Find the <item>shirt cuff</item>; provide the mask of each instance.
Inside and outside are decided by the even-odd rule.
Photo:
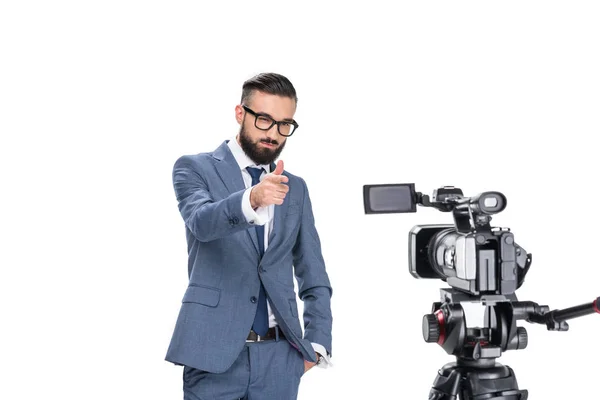
[[[323,361],[319,364],[316,366],[323,368],[333,367],[333,364],[330,359],[329,355],[326,350],[322,345],[315,343],[311,343],[313,348],[315,351],[323,356]]]
[[[250,201],[250,191],[252,190],[252,186],[244,192],[242,199],[242,211],[245,218],[247,222],[253,225],[265,225],[268,220],[268,212],[267,207],[260,207],[256,209],[256,212],[252,207]]]

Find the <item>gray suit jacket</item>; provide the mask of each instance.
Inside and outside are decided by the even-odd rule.
[[[254,226],[247,222],[242,211],[242,196],[246,188],[239,167],[225,141],[214,152],[180,157],[176,162],[173,171],[173,182],[179,209],[185,223],[188,251],[188,266],[189,284],[185,293],[166,357],[167,361],[215,373],[224,372],[232,365],[243,348],[254,319],[261,278],[280,328],[288,339],[303,355],[306,360],[316,361],[311,342],[322,344],[331,355],[332,336],[332,316],[330,306],[332,291],[322,255],[319,237],[316,229],[308,190],[304,180],[287,172],[289,191],[282,205],[274,207],[274,223],[267,248],[261,260]],[[299,319],[293,280],[294,274],[298,280],[299,297],[303,301],[305,330],[303,335]]]

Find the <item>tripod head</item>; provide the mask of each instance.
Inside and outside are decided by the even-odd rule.
[[[423,317],[422,326],[423,337],[426,342],[439,344],[447,353],[456,356],[460,362],[471,364],[476,363],[485,364],[486,360],[493,360],[500,357],[503,352],[510,350],[518,350],[525,349],[528,344],[528,334],[525,327],[517,326],[518,320],[546,325],[548,331],[567,331],[569,327],[567,320],[595,313],[600,313],[600,297],[592,302],[560,310],[552,310],[547,306],[541,306],[535,302],[525,301],[518,301],[515,295],[507,296],[470,296],[454,289],[441,289],[442,301],[433,304],[431,314],[427,314]],[[462,304],[468,302],[480,302],[485,306],[484,327],[467,327],[465,313]]]

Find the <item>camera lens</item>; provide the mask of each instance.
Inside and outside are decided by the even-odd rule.
[[[431,266],[440,277],[444,280],[449,276],[448,269],[453,270],[454,268],[454,255],[456,240],[459,235],[452,228],[441,231],[435,234],[430,240],[428,248],[428,254]]]

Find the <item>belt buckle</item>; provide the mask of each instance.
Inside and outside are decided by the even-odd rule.
[[[251,330],[255,335],[257,337],[254,339],[246,339],[247,344],[249,342],[251,343],[256,342],[260,342],[262,340],[261,336],[257,333]]]

